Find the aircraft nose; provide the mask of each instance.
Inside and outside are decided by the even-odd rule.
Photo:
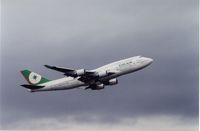
[[[150,63],[154,62],[153,61],[153,59],[152,58],[148,58]]]
[[[145,58],[149,65],[150,64],[153,62],[153,59],[151,58]]]

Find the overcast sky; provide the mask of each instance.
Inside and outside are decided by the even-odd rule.
[[[146,130],[173,131],[198,131],[198,0],[83,0],[1,0],[2,13],[1,20],[1,82],[1,129],[52,129],[85,130],[127,130],[148,131]],[[72,68],[78,68],[93,69],[111,62],[136,55],[146,56],[154,59],[154,63],[148,67],[140,71],[119,78],[119,84],[114,86],[109,86],[102,90],[96,91],[75,89],[62,91],[31,93],[19,85],[26,83],[19,71],[25,69],[29,69],[40,74],[45,76],[50,79],[55,79],[63,77],[61,73],[45,69],[44,64],[48,64]]]

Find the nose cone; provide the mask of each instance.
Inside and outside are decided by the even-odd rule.
[[[150,64],[153,63],[153,59],[152,58],[148,58],[148,60]]]
[[[148,65],[152,64],[153,60],[152,58],[145,58],[145,62],[146,61]]]

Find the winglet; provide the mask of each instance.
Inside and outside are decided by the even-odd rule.
[[[47,68],[51,68],[50,69],[54,67],[54,66],[47,65],[43,65]]]

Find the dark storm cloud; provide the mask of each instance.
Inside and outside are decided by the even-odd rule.
[[[2,123],[6,125],[20,118],[21,119],[68,115],[78,115],[87,114],[87,116],[78,119],[90,120],[93,115],[98,115],[102,117],[105,122],[115,121],[124,117],[137,117],[151,115],[163,115],[161,114],[182,116],[186,118],[197,118],[198,114],[198,5],[198,0],[174,0],[166,1],[162,0],[140,1],[70,1],[25,1],[3,0],[2,5],[2,83],[1,93]],[[42,65],[46,64],[50,64],[75,68],[81,68],[92,69],[114,61],[136,55],[141,55],[154,58],[154,62],[151,66],[139,72],[119,78],[119,84],[100,91],[92,91],[74,90],[53,92],[33,93],[26,92],[20,85],[25,82],[18,72],[22,69],[28,68],[43,75],[47,76],[51,79],[62,77],[62,74],[45,69]]]

